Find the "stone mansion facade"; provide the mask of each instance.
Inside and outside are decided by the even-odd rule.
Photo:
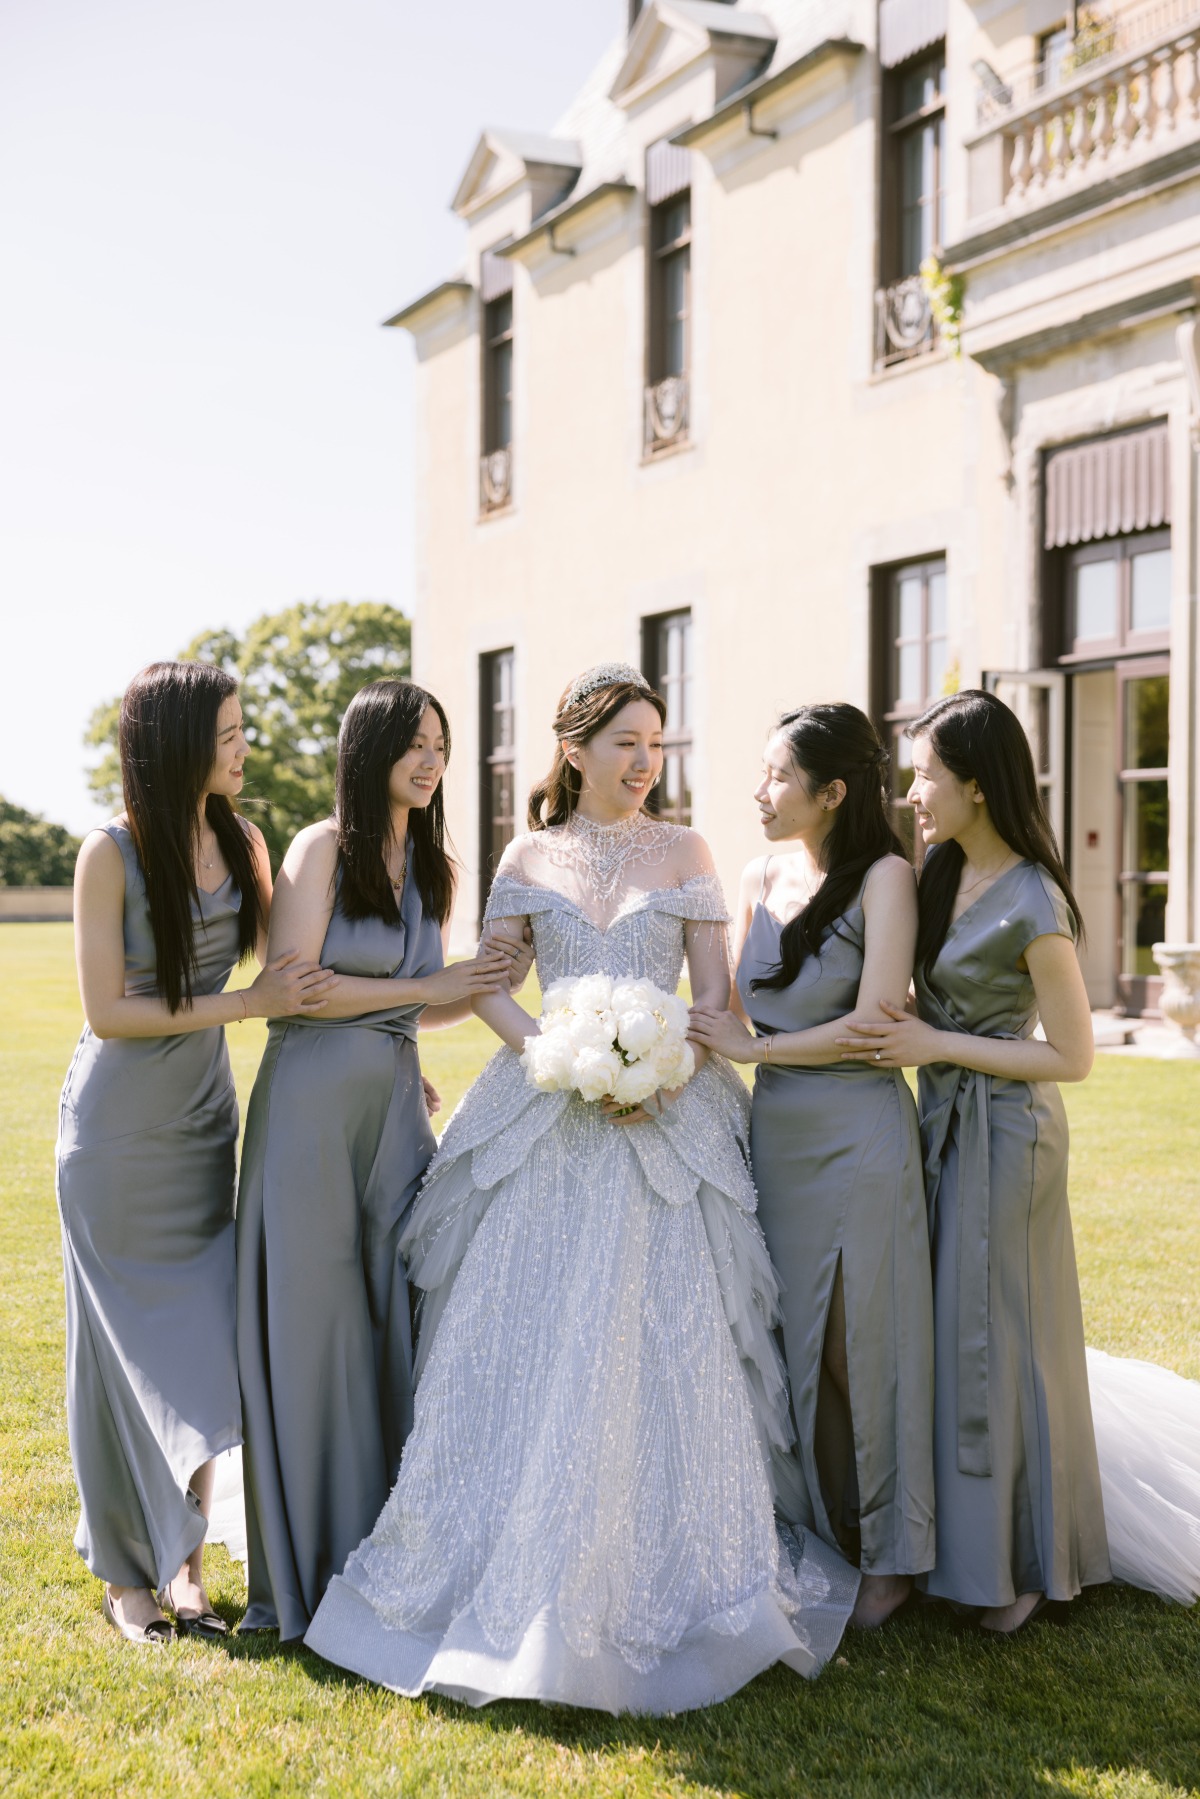
[[[462,268],[388,321],[411,332],[418,356],[418,581],[414,671],[447,705],[456,740],[447,790],[450,827],[467,872],[458,946],[472,942],[491,870],[552,750],[549,722],[567,679],[602,658],[637,661],[668,696],[667,764],[659,809],[704,831],[728,889],[761,845],[752,795],[764,736],[781,708],[838,697],[863,705],[894,742],[897,794],[907,788],[905,721],[953,685],[991,684],[1021,712],[1089,928],[1086,973],[1093,1004],[1147,1010],[1158,995],[1151,944],[1200,936],[1197,439],[1200,426],[1200,3],[1065,5],[1057,0],[640,0],[615,8],[612,46],[551,134],[484,129],[452,203],[466,236]]]

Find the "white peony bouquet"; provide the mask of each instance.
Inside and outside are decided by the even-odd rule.
[[[521,1059],[529,1083],[543,1092],[576,1091],[587,1102],[609,1097],[632,1109],[662,1088],[679,1087],[695,1073],[694,1053],[687,1041],[688,1007],[682,997],[664,992],[650,981],[593,975],[557,981],[544,993],[539,1036],[528,1038]]]

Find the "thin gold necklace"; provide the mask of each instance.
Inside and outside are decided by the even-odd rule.
[[[988,871],[968,886],[960,887],[960,897],[973,891],[982,884],[985,880],[998,878],[1005,866],[1016,853],[1010,849],[993,871]]]

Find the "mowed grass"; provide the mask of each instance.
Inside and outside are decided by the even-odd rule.
[[[64,1425],[61,1265],[52,1183],[57,1096],[80,1022],[67,926],[0,925],[3,1024],[0,1028],[0,1239],[5,1277],[0,1405],[0,1784],[6,1794],[52,1799],[83,1794],[432,1796],[437,1795],[742,1795],[746,1798],[1061,1795],[1140,1799],[1200,1793],[1200,1616],[1116,1587],[1087,1593],[1064,1628],[1041,1626],[1013,1643],[980,1640],[938,1612],[907,1617],[874,1638],[848,1638],[835,1662],[811,1685],[778,1668],[707,1713],[641,1720],[517,1703],[474,1711],[437,1698],[408,1703],[331,1668],[306,1652],[255,1637],[224,1648],[180,1643],[162,1654],[128,1649],[100,1619],[99,1586],[72,1552],[76,1505]],[[1200,1378],[1200,1067],[1103,1057],[1086,1085],[1066,1090],[1073,1131],[1073,1205],[1089,1340],[1112,1351],[1145,1356]],[[482,1027],[430,1036],[421,1053],[450,1110],[490,1050]],[[245,1601],[241,1569],[219,1548],[210,1553],[210,1587],[231,1622]],[[264,1036],[257,1023],[230,1030],[239,1088],[247,1095]]]

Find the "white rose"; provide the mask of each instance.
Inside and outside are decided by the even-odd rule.
[[[652,1011],[644,1008],[617,1012],[617,1040],[628,1055],[635,1057],[646,1056],[659,1041],[660,1029],[657,1018]]]
[[[583,1048],[574,1057],[573,1084],[585,1101],[595,1101],[612,1093],[623,1065],[614,1051],[591,1048]]]

